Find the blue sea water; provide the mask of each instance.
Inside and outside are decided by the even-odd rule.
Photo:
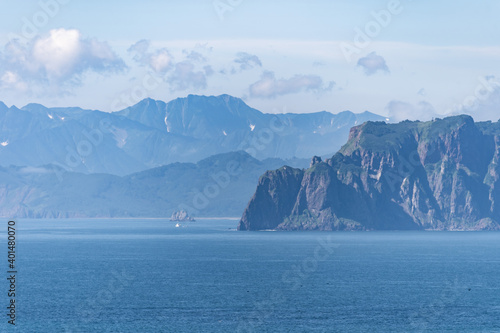
[[[174,222],[158,219],[84,219],[78,220],[18,220],[17,224],[16,327],[7,324],[8,287],[6,278],[2,278],[0,303],[4,312],[0,332],[324,332],[500,332],[500,233],[490,232],[303,232],[236,232],[236,220],[201,220],[176,227]],[[5,259],[3,274],[7,277],[7,235],[4,231],[0,244],[0,253]]]

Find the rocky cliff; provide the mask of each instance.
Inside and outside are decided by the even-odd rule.
[[[438,230],[500,230],[500,123],[475,123],[470,116],[458,116],[426,122],[413,122],[407,121],[397,124],[387,124],[383,122],[367,122],[351,129],[348,142],[330,159],[324,161],[314,156],[310,168],[304,170],[285,167],[278,170],[266,172],[260,179],[255,193],[244,212],[238,228],[242,230],[261,230],[266,229],[289,230],[413,230],[425,229]]]

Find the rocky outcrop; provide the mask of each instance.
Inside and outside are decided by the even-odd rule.
[[[173,221],[195,221],[195,219],[193,217],[189,216],[187,212],[185,210],[181,210],[179,211],[174,211],[171,216],[170,220]]]
[[[257,230],[273,229],[288,216],[293,208],[294,201],[300,189],[304,171],[286,166],[274,171],[267,171],[264,175],[260,177],[257,190],[244,213],[241,221],[238,227],[239,230]]]
[[[475,123],[470,116],[458,116],[427,122],[413,122],[407,121],[397,124],[387,124],[383,122],[368,122],[351,129],[348,143],[330,159],[324,161],[314,156],[309,170],[269,171],[261,177],[256,192],[245,211],[239,225],[240,230],[276,229],[281,230],[402,230],[421,229],[444,230],[500,230],[500,166],[500,123]]]

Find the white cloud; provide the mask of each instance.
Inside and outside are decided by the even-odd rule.
[[[81,84],[82,75],[86,72],[96,72],[100,73],[121,71],[126,68],[124,62],[115,54],[107,43],[91,39],[84,39],[78,30],[55,29],[50,31],[48,35],[36,37],[30,44],[22,44],[17,40],[10,41],[0,53],[0,75],[3,88],[23,90],[35,83],[38,87],[29,87],[33,89],[42,87],[41,91],[50,87],[58,89],[62,86]]]
[[[407,120],[422,120],[420,121],[430,120],[434,117],[438,116],[435,111],[434,107],[429,103],[425,101],[422,101],[415,105],[405,102],[397,100],[393,100],[388,103],[386,110],[390,119],[397,122]]]
[[[451,113],[454,114],[468,114],[474,117],[475,120],[490,120],[497,121],[500,117],[500,80],[492,75],[479,78],[479,83],[471,95],[467,96],[462,103],[454,108]]]
[[[22,92],[27,90],[28,89],[28,85],[21,79],[19,75],[15,73],[10,71],[6,71],[2,76],[0,79],[0,88],[7,89],[12,89],[17,90]]]
[[[189,61],[184,61],[176,64],[173,73],[168,77],[167,82],[171,84],[171,91],[180,91],[185,90],[191,88],[199,89],[203,89],[207,87],[206,76],[206,71],[196,71],[194,64]]]
[[[282,95],[297,93],[304,91],[312,91],[319,92],[331,90],[335,84],[332,80],[326,88],[322,79],[322,78],[316,75],[296,75],[287,79],[276,79],[275,74],[269,71],[265,71],[260,80],[252,84],[249,88],[251,97],[264,98],[273,98]]]
[[[168,69],[171,65],[172,63],[172,59],[168,51],[162,51],[158,53],[151,56],[150,60],[150,64],[153,69],[157,72],[163,72]]]
[[[147,52],[150,46],[150,41],[146,40],[141,40],[129,47],[127,51],[131,53],[135,53],[134,58],[137,62],[147,65],[148,55],[152,54]]]
[[[206,76],[210,76],[214,74],[215,72],[211,65],[207,65],[203,67],[203,69],[205,73]]]
[[[173,57],[167,48],[163,48],[154,50],[150,50],[150,41],[146,40],[141,40],[130,47],[128,51],[134,54],[133,59],[141,65],[146,66],[162,76],[161,80],[167,83],[171,91],[181,91],[189,89],[205,89],[207,86],[207,77],[213,75],[215,72],[211,66],[206,64],[207,60],[206,56],[201,53],[207,53],[212,51],[205,45],[196,45],[195,50],[182,49],[182,54],[185,59],[179,62],[175,62]]]
[[[256,67],[262,67],[262,64],[259,58],[255,55],[250,54],[245,52],[240,52],[236,54],[238,55],[234,61],[235,63],[239,64],[240,71],[248,70],[252,69]]]
[[[192,51],[183,50],[183,54],[185,54],[186,58],[192,61],[197,62],[206,62],[207,60],[207,59],[204,55],[199,52],[191,50]]]
[[[470,95],[464,98],[462,102],[447,110],[443,110],[438,113],[430,103],[422,101],[416,105],[396,100],[391,101],[385,108],[392,120],[397,121],[407,120],[429,120],[433,117],[443,117],[462,114],[466,114],[471,116],[477,121],[484,121],[488,120],[497,121],[500,117],[499,107],[500,103],[500,80],[491,74],[490,76],[480,77],[477,85]],[[425,91],[420,91],[419,94],[425,93]]]
[[[49,77],[59,78],[71,76],[75,67],[76,67],[82,53],[81,37],[79,31],[75,30],[69,30],[60,29],[56,30],[51,30],[49,37],[41,38],[35,41],[32,51],[33,58],[45,71]]]
[[[142,40],[132,45],[128,50],[129,53],[135,53],[133,59],[141,65],[148,66],[156,72],[160,73],[164,73],[168,71],[172,67],[173,63],[173,58],[169,51],[165,48],[158,49],[153,52],[149,52],[150,45],[150,41],[146,40]]]
[[[382,56],[377,55],[376,52],[372,52],[365,57],[359,59],[356,66],[362,67],[366,75],[372,75],[379,71],[388,73],[390,72],[385,60]]]

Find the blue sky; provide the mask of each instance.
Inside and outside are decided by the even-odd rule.
[[[500,54],[498,17],[500,2],[390,0],[386,1],[262,1],[258,0],[126,1],[101,1],[49,0],[17,2],[0,0],[3,9],[0,14],[0,100],[19,107],[31,102],[52,106],[77,106],[108,111],[118,110],[147,97],[166,101],[191,94],[217,95],[226,93],[242,98],[251,106],[264,112],[369,111],[388,116],[395,120],[428,118],[465,112],[480,120],[500,118],[497,106],[500,101]]]

